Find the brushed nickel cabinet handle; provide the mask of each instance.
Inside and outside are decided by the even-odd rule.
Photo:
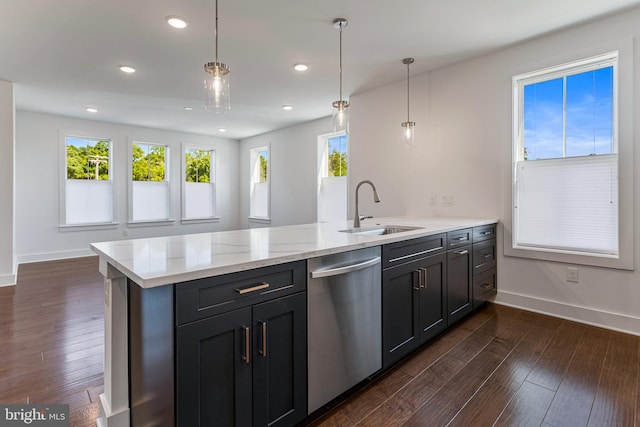
[[[244,294],[254,292],[263,289],[269,288],[270,284],[265,282],[261,283],[261,284],[245,288],[238,288],[234,290],[239,294]]]
[[[263,357],[267,357],[267,322],[262,321],[264,322],[258,322],[261,324],[262,334],[262,347],[260,351],[259,352]]]
[[[464,250],[460,251],[454,251],[455,254],[460,255],[464,255],[469,253],[469,251],[467,250]]]
[[[243,326],[244,333],[245,349],[245,355],[241,358],[245,361],[246,365],[250,363],[250,328],[246,326]]]
[[[491,254],[486,254],[481,257],[485,259],[492,257],[491,256]]]
[[[484,235],[490,235],[494,233],[491,231],[486,231],[481,233]]]
[[[428,272],[427,268],[422,268],[421,270],[423,274],[423,280],[421,288],[427,288],[428,282]]]
[[[421,271],[422,270],[418,269],[412,271],[412,275],[413,289],[417,291],[419,291],[421,287],[421,283],[422,279]]]
[[[464,241],[468,240],[468,237],[467,236],[464,236],[460,237],[453,239],[459,241]]]
[[[483,283],[483,284],[479,286],[483,289],[491,288],[494,286],[490,283]]]

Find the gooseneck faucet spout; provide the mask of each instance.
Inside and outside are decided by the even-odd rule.
[[[372,187],[374,200],[375,203],[379,203],[380,201],[376,188],[372,181],[368,180],[363,180],[358,183],[356,187],[355,194],[355,211],[353,227],[358,229],[360,226],[360,219],[359,210],[358,206],[359,202],[358,194],[360,186],[364,184],[368,184]]]

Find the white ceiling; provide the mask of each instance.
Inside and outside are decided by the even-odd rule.
[[[104,121],[219,136],[218,128],[228,128],[225,137],[240,139],[331,114],[331,102],[338,99],[338,30],[331,25],[335,17],[346,17],[350,23],[343,33],[343,64],[344,92],[346,96],[406,78],[406,68],[400,61],[407,56],[416,58],[410,73],[416,75],[517,42],[640,4],[640,0],[403,0],[385,2],[376,0],[219,0],[219,60],[231,66],[231,112],[222,115],[204,111],[202,88],[204,63],[214,61],[214,0],[0,0],[0,79],[15,82],[16,108]],[[182,15],[190,25],[184,30],[173,29],[164,22],[167,15]],[[305,74],[293,71],[294,63],[305,62],[311,67]],[[126,75],[117,68],[124,63],[137,68],[136,74]],[[90,105],[100,110],[94,115],[83,110]],[[293,111],[281,110],[283,104],[292,104]]]

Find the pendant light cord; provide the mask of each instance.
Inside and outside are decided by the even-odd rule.
[[[342,28],[343,24],[341,23],[340,22],[339,29],[339,42],[340,46],[339,53],[340,53],[339,58],[339,67],[340,85],[340,89],[339,100],[342,101]]]
[[[215,3],[215,61],[217,64],[218,60],[218,0],[216,0]]]
[[[410,73],[409,72],[409,68],[410,64],[408,62],[407,67],[407,122],[411,121],[410,120],[410,114],[409,110],[410,106],[410,99],[409,101],[410,94],[409,81],[409,77]]]

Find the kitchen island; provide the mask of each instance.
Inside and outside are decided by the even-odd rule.
[[[134,380],[134,388],[141,385],[147,389],[172,390],[164,395],[170,410],[161,415],[171,418],[175,417],[173,387],[174,355],[166,355],[161,364],[165,369],[157,371],[157,378],[135,377],[138,365],[131,363],[132,348],[136,348],[140,333],[156,337],[156,341],[147,345],[155,345],[164,340],[170,342],[162,348],[174,350],[174,317],[153,319],[153,314],[141,325],[137,316],[132,321],[131,298],[140,302],[140,307],[169,305],[166,312],[173,313],[173,293],[205,279],[234,274],[250,275],[253,270],[267,268],[276,274],[279,266],[299,264],[307,259],[366,248],[386,245],[495,224],[494,219],[436,218],[410,218],[400,217],[368,220],[363,222],[362,229],[376,228],[379,224],[417,228],[396,233],[379,235],[347,232],[352,226],[347,222],[339,222],[250,229],[233,231],[96,243],[91,247],[100,257],[100,270],[105,279],[105,392],[100,397],[101,415],[97,425],[120,426],[131,426],[131,407],[139,404],[130,393]],[[158,298],[139,299],[145,295],[163,295]],[[130,322],[138,322],[138,329],[132,331]],[[235,288],[240,294],[246,290]],[[165,420],[170,425],[174,419]],[[299,291],[293,288],[285,292]],[[163,375],[166,369],[171,375]]]

